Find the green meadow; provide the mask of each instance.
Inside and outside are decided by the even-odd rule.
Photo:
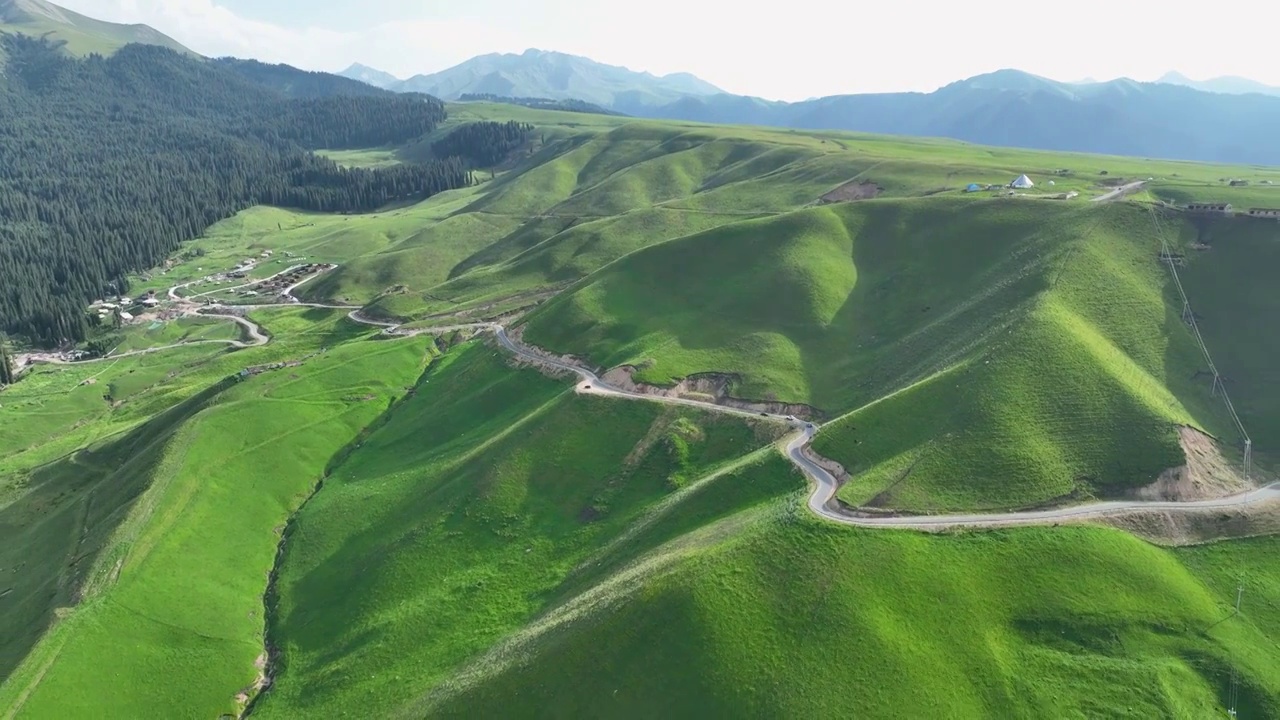
[[[284,306],[250,311],[272,340],[252,349],[207,341],[92,363],[38,366],[0,394],[0,718],[279,717],[1156,717],[1280,717],[1280,570],[1273,536],[1166,548],[1101,525],[923,533],[835,526],[808,513],[806,480],[779,451],[780,424],[686,407],[574,394],[571,380],[519,365],[485,336],[391,338],[337,310]],[[534,145],[468,188],[358,216],[255,207],[217,224],[161,266],[131,277],[134,292],[194,283],[181,294],[222,298],[228,286],[201,280],[255,257],[254,280],[305,262],[339,266],[301,286],[298,295],[418,327],[502,318],[532,343],[604,369],[631,365],[636,381],[665,387],[702,372],[726,375],[737,398],[808,404],[824,424],[813,447],[851,474],[838,497],[848,505],[912,512],[1024,508],[1130,495],[1188,460],[1178,429],[1199,429],[1229,465],[1240,462],[1240,438],[1212,387],[1159,248],[1169,242],[1204,336],[1256,448],[1257,478],[1272,479],[1280,432],[1273,282],[1280,223],[1183,215],[1162,202],[1227,201],[1242,207],[1269,203],[1276,171],[981,147],[950,141],[657,122],[464,102],[436,134],[477,119],[533,123]],[[239,326],[220,319],[144,320],[104,334],[120,352],[241,336]],[[351,168],[384,166],[428,153],[432,135],[407,147],[324,153]],[[1030,193],[962,192],[970,182],[1002,185],[1025,172],[1038,184]],[[822,197],[849,182],[874,185],[876,198],[827,203]],[[1153,179],[1123,202],[1090,203],[1118,182]]]

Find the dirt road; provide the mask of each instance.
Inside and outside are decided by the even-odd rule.
[[[1145,181],[1136,181],[1120,186],[1105,194],[1091,199],[1096,203],[1109,202],[1123,197],[1136,191],[1145,185]]]

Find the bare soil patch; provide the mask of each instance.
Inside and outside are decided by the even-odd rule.
[[[1138,489],[1129,494],[1130,498],[1151,501],[1177,501],[1181,502],[1219,498],[1236,494],[1253,487],[1223,455],[1216,441],[1211,437],[1194,428],[1181,425],[1178,429],[1180,443],[1187,460],[1185,465],[1167,470],[1152,484]]]
[[[1280,534],[1280,500],[1245,507],[1175,512],[1136,511],[1103,519],[1106,524],[1134,534],[1152,543],[1169,546],[1180,546],[1202,544],[1217,541]]]
[[[872,199],[884,192],[884,188],[873,182],[859,180],[855,180],[846,183],[827,193],[819,199],[824,203],[831,203]]]

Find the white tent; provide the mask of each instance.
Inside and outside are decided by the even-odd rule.
[[[1011,183],[1011,187],[1021,189],[1029,188],[1034,186],[1034,184],[1027,175],[1023,174]]]

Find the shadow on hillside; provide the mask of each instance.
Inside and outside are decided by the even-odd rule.
[[[114,532],[126,518],[137,499],[146,491],[164,454],[164,448],[180,427],[237,382],[232,376],[174,406],[128,432],[93,449],[82,450],[38,468],[27,478],[25,495],[0,511],[0,681],[7,679],[28,654],[51,623],[56,609],[77,605],[86,581]]]
[[[1225,386],[1252,440],[1255,452],[1280,448],[1280,415],[1275,393],[1280,386],[1280,367],[1274,360],[1280,349],[1280,334],[1274,333],[1275,319],[1280,310],[1280,295],[1274,292],[1269,273],[1280,258],[1280,227],[1273,222],[1239,217],[1233,219],[1197,220],[1193,230],[1190,222],[1183,226],[1182,238],[1194,246],[1184,251],[1187,260],[1177,268],[1198,323]],[[1197,400],[1212,413],[1207,419],[1217,423],[1210,431],[1238,450],[1243,446],[1238,430],[1228,418],[1222,399],[1212,397],[1212,377],[1203,358],[1197,356],[1195,368],[1202,372],[1195,380]],[[1166,286],[1166,302],[1169,307],[1170,329],[1181,322],[1182,301],[1171,281]],[[1185,324],[1182,330],[1192,348],[1197,346]]]

